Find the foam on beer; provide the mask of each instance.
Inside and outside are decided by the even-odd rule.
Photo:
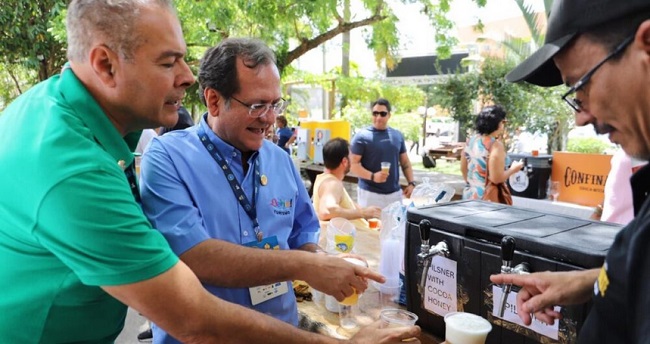
[[[445,315],[446,331],[445,339],[447,344],[484,344],[488,333],[492,330],[492,326],[486,319],[470,313],[456,312]]]

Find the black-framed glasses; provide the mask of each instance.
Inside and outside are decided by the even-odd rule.
[[[632,35],[623,41],[610,53],[601,61],[597,64],[591,69],[562,96],[562,100],[564,100],[571,108],[577,112],[582,112],[582,101],[574,97],[570,97],[583,87],[588,83],[595,72],[603,65],[611,59],[622,52],[634,39],[634,35]]]
[[[281,98],[274,103],[270,104],[248,104],[238,99],[233,96],[229,97],[231,98],[249,109],[248,115],[251,117],[256,118],[262,117],[268,113],[269,109],[272,109],[275,114],[279,115],[283,113],[288,103],[285,99]]]
[[[386,117],[388,114],[388,112],[384,111],[373,111],[372,114],[374,117],[378,116],[378,115],[382,117]]]

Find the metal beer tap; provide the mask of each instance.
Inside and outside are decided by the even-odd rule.
[[[530,270],[529,264],[525,262],[519,264],[513,268],[512,264],[515,248],[515,239],[509,235],[502,238],[501,245],[502,264],[500,274],[528,274]],[[512,284],[504,284],[501,286],[502,292],[498,316],[503,318],[508,296],[512,288]]]
[[[427,273],[430,267],[432,258],[435,255],[441,255],[447,257],[449,256],[449,252],[447,244],[445,241],[441,241],[433,247],[430,247],[429,240],[432,226],[429,220],[424,219],[419,222],[419,229],[421,241],[420,253],[417,255],[418,271],[420,282],[418,285],[418,292],[423,296],[425,291]]]

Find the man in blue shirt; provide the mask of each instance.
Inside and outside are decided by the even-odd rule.
[[[415,186],[412,167],[407,153],[403,136],[401,132],[388,126],[388,122],[391,116],[391,106],[388,100],[381,98],[372,103],[372,126],[363,129],[354,136],[351,142],[351,171],[359,176],[357,202],[361,207],[376,206],[383,208],[396,201],[401,201],[402,196],[409,198]],[[400,176],[398,167],[400,165],[408,184],[403,191],[399,184]],[[381,168],[382,162],[390,162],[388,171]]]
[[[144,211],[150,220],[163,234],[174,251],[197,275],[207,290],[221,298],[273,316],[290,324],[297,325],[297,306],[290,279],[303,279],[313,287],[341,300],[353,293],[353,287],[362,292],[366,287],[366,278],[383,281],[383,277],[373,271],[350,264],[339,258],[315,253],[321,251],[318,246],[319,224],[306,191],[289,155],[263,137],[286,106],[281,96],[280,78],[273,53],[260,41],[249,39],[227,39],[206,52],[201,62],[198,76],[200,97],[209,110],[196,126],[155,138],[143,158],[141,170],[141,187]],[[173,343],[178,342],[159,328],[154,326],[154,343]],[[412,337],[415,328],[402,332],[392,332],[402,339]],[[362,331],[362,337],[370,333]]]

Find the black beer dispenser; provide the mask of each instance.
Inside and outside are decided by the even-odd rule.
[[[507,154],[511,163],[518,160],[523,160],[524,164],[522,170],[510,176],[507,180],[509,188],[513,196],[517,196],[535,199],[543,199],[547,198],[547,183],[551,175],[552,155],[540,155],[534,156],[530,154],[511,154]]]
[[[445,329],[443,314],[454,311],[470,312],[486,318],[494,326],[485,343],[491,344],[558,343],[575,343],[590,306],[589,304],[559,308],[565,318],[549,327],[538,321],[527,327],[522,324],[517,315],[516,302],[517,286],[493,285],[488,276],[497,273],[524,273],[544,271],[561,271],[596,268],[602,266],[606,254],[621,226],[613,224],[593,221],[569,216],[546,213],[505,205],[475,200],[471,201],[460,201],[410,209],[407,214],[405,252],[407,308],[419,316],[418,324],[425,330],[444,339]]]

